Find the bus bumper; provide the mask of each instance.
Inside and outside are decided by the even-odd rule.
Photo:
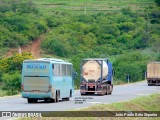
[[[22,92],[21,95],[22,93],[22,98],[37,98],[41,99],[48,98],[52,98],[52,96],[51,92],[46,93],[42,92]]]

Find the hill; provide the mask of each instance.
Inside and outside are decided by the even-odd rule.
[[[91,57],[107,57],[113,64],[116,72],[115,79],[115,83],[126,82],[126,77],[129,73],[131,77],[131,83],[145,78],[144,74],[146,70],[146,64],[150,61],[156,61],[160,60],[160,7],[156,4],[154,0],[134,0],[130,1],[126,0],[107,0],[109,1],[103,0],[99,1],[95,0],[81,0],[77,1],[73,0],[65,0],[61,1],[57,0],[16,0],[8,1],[10,0],[0,0],[0,59],[0,65],[3,66],[4,62],[11,59],[3,59],[19,51],[31,53],[34,58],[43,57],[54,57],[66,59],[74,64],[74,68],[79,74],[80,63],[81,59]],[[1,66],[1,70],[0,80],[3,81],[3,69]],[[74,84],[79,88],[79,79],[77,79]],[[18,70],[20,73],[20,69],[15,69],[6,72],[10,73]],[[17,65],[21,66],[21,62]]]
[[[30,53],[34,58],[40,58],[41,56],[42,51],[41,47],[41,43],[43,39],[44,34],[43,36],[43,34],[41,35],[35,40],[34,41],[27,44],[21,47],[17,48],[13,48],[9,49],[9,53],[8,51],[7,54],[3,57],[7,58],[10,57],[14,54],[16,53],[20,53],[20,54],[24,52]]]

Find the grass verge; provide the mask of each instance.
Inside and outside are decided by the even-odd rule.
[[[6,91],[2,90],[1,85],[0,87],[0,97],[6,96]]]
[[[115,103],[109,104],[105,104],[97,105],[86,108],[81,109],[75,111],[79,114],[83,114],[85,116],[84,112],[86,111],[95,111],[92,113],[96,113],[96,111],[160,111],[160,94],[152,94],[152,95],[140,97],[129,101]],[[155,120],[159,120],[160,118],[160,117],[53,117],[49,117],[47,118],[43,118],[40,120],[116,120],[114,119],[123,120]],[[52,115],[52,113],[49,113],[50,116],[52,116],[56,115],[54,111]],[[33,120],[37,120],[40,118],[36,118]],[[27,119],[25,120],[29,120],[31,119]],[[83,112],[81,112],[82,110]]]

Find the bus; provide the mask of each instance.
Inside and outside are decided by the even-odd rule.
[[[60,102],[58,101],[64,99],[69,101],[69,98],[73,96],[74,90],[73,71],[73,64],[69,62],[60,59],[46,58],[39,58],[41,59],[31,60],[23,60],[22,75],[21,90],[22,98],[27,98],[29,104],[30,103],[35,103],[39,101],[37,100],[43,100],[47,101]]]

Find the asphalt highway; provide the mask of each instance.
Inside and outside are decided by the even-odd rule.
[[[114,86],[113,92],[112,95],[108,95],[102,96],[93,95],[81,96],[79,90],[75,90],[74,93],[74,97],[71,98],[70,101],[66,101],[64,100],[57,103],[46,102],[42,101],[38,101],[38,103],[34,103],[30,104],[27,103],[27,99],[22,98],[20,95],[16,96],[2,97],[0,97],[0,111],[56,111],[75,110],[87,107],[98,104],[107,104],[116,102],[127,101],[136,98],[136,97],[148,95],[156,93],[160,93],[160,86],[148,86],[145,80],[141,82],[139,82],[130,84],[120,85]]]

